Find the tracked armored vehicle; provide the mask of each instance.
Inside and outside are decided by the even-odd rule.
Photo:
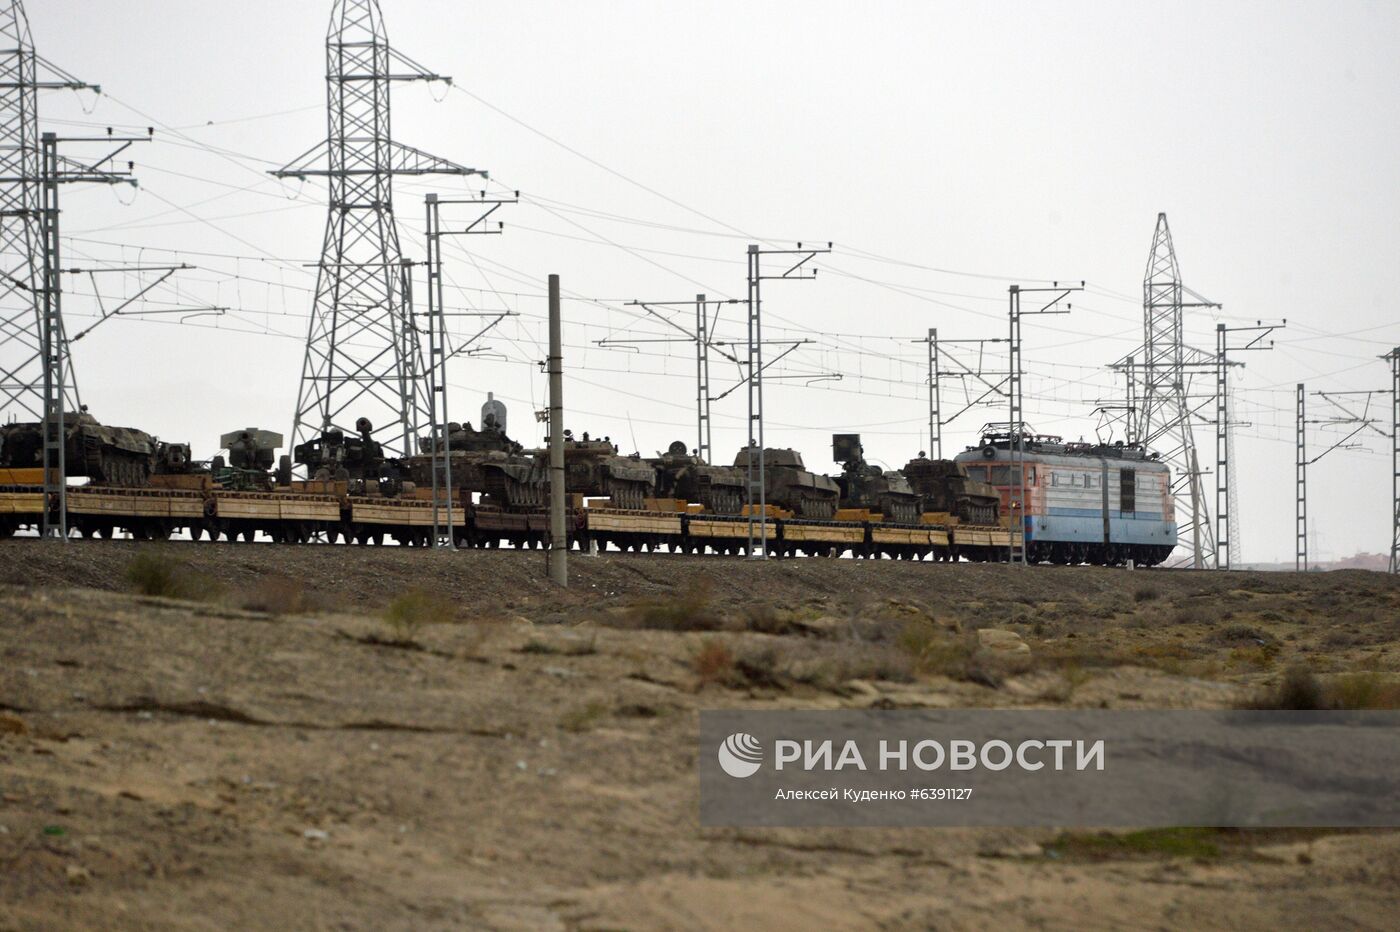
[[[833,459],[843,465],[843,472],[836,480],[841,490],[841,508],[869,509],[884,516],[885,520],[905,524],[913,524],[919,522],[922,509],[920,496],[914,491],[906,477],[898,471],[886,471],[864,460],[860,434],[834,434],[832,438]]]
[[[157,439],[151,435],[137,429],[104,426],[88,413],[84,411],[64,415],[65,471],[67,477],[86,477],[95,485],[143,487],[156,467]],[[43,424],[32,423],[11,423],[0,428],[0,466],[7,468],[43,468]]]
[[[488,412],[479,431],[470,424],[448,423],[447,448],[450,459],[451,484],[455,490],[486,495],[493,503],[504,508],[530,508],[543,506],[546,502],[544,475],[536,470],[534,458],[525,452],[521,444],[511,440],[499,426],[494,414]],[[419,453],[403,461],[414,484],[426,487],[432,485],[433,455],[433,437],[419,437]],[[439,483],[446,483],[446,475],[439,475]]]
[[[581,440],[574,438],[571,431],[565,430],[564,451],[567,492],[590,496],[602,496],[611,498],[613,507],[624,509],[644,509],[646,499],[656,495],[657,473],[650,463],[641,459],[639,455],[621,456],[609,439],[591,440],[586,432]],[[535,476],[547,477],[549,461],[547,449],[536,453]],[[540,481],[539,486],[542,496],[548,484]]]
[[[711,466],[698,456],[689,453],[685,443],[679,440],[670,444],[666,453],[648,461],[656,471],[657,495],[662,498],[682,499],[689,502],[702,504],[708,513],[723,515],[740,514],[745,501],[746,472],[731,467]]]
[[[993,525],[998,524],[1001,498],[996,487],[970,477],[966,467],[962,463],[951,460],[931,460],[921,451],[919,457],[906,464],[903,471],[911,486],[923,499],[923,510],[927,512],[944,512],[966,524]]]
[[[816,474],[806,470],[800,453],[791,449],[765,448],[763,452],[765,487],[765,502],[790,511],[798,518],[824,520],[834,518],[841,494],[840,485],[828,476]],[[752,448],[743,448],[736,457],[734,467],[747,473]]]

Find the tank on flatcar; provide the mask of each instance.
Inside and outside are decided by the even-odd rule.
[[[64,470],[67,477],[86,477],[95,485],[143,487],[156,469],[157,439],[151,435],[135,428],[109,427],[101,424],[85,410],[64,414]],[[21,422],[0,426],[0,468],[43,468],[43,422]]]
[[[448,423],[447,446],[453,488],[464,493],[479,493],[503,508],[542,507],[546,501],[544,475],[536,471],[534,458],[518,443],[510,439],[499,425],[496,413],[488,412],[479,431],[470,424]],[[402,461],[412,480],[417,486],[430,487],[432,482],[434,440],[430,437],[419,437],[419,452]],[[439,467],[439,483],[446,483],[445,470]],[[505,406],[493,400],[488,402],[503,411]]]
[[[908,462],[903,471],[911,486],[922,498],[923,512],[945,513],[962,523],[981,525],[996,525],[999,519],[1001,499],[997,489],[987,483],[972,478],[962,463],[948,459],[930,460],[922,450],[918,457]]]
[[[1177,542],[1169,467],[1141,446],[1066,442],[1060,437],[1036,434],[1028,425],[991,424],[983,428],[982,443],[956,456],[973,477],[997,487],[1007,511],[1024,526],[1028,557],[1037,562],[1119,564],[1131,560],[1140,565],[1156,565],[1168,559]]]
[[[828,519],[833,518],[839,505],[841,491],[838,483],[828,476],[807,472],[800,453],[792,449],[764,448],[762,458],[765,484],[764,495],[766,503],[791,511],[795,517],[807,519]],[[734,468],[747,471],[753,446],[740,449],[735,459]]]
[[[593,441],[586,432],[581,439],[575,439],[571,431],[565,430],[564,453],[567,492],[592,497],[609,497],[616,508],[639,510],[645,508],[645,500],[656,495],[657,474],[652,465],[637,454],[622,456],[608,438]],[[549,457],[547,449],[536,452],[535,476],[548,476]]]
[[[832,434],[833,460],[843,465],[843,472],[836,480],[840,490],[840,505],[844,508],[870,509],[884,516],[887,521],[910,524],[920,521],[921,507],[920,497],[903,474],[897,471],[886,471],[864,460],[860,434]]]
[[[662,498],[682,499],[689,502],[702,504],[708,513],[724,515],[740,514],[745,501],[745,472],[731,467],[710,465],[698,456],[689,452],[684,442],[677,440],[670,444],[667,451],[648,461],[657,472],[657,495]]]

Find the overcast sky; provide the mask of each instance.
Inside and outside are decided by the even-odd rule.
[[[678,437],[694,445],[694,357],[684,344],[602,348],[595,341],[661,334],[623,302],[743,296],[747,242],[835,241],[817,281],[767,286],[763,308],[769,336],[813,339],[774,368],[768,387],[768,444],[801,449],[810,467],[830,472],[830,432],[860,431],[872,459],[895,468],[928,445],[923,335],[934,326],[946,340],[1004,336],[1007,284],[1086,279],[1071,315],[1026,322],[1027,417],[1039,431],[1093,439],[1096,405],[1123,395],[1105,366],[1142,342],[1141,283],[1157,212],[1168,213],[1186,285],[1225,308],[1188,311],[1189,341],[1212,350],[1216,322],[1289,319],[1273,353],[1250,354],[1238,377],[1242,535],[1246,561],[1292,560],[1293,389],[1387,389],[1388,369],[1375,357],[1400,342],[1396,164],[1400,164],[1400,5],[1392,3],[1215,3],[493,2],[381,0],[392,45],[457,83],[395,87],[395,138],[480,169],[527,200],[504,210],[505,236],[475,238],[447,251],[451,306],[518,311],[480,344],[492,355],[460,360],[451,373],[453,418],[476,421],[487,390],[510,405],[512,433],[533,441],[533,410],[544,406],[544,276],[564,279],[568,422],[650,455]],[[65,265],[184,261],[197,266],[143,307],[228,305],[224,317],[164,315],[105,322],[73,350],[83,399],[104,422],[141,427],[211,456],[222,432],[247,425],[289,431],[325,210],[325,188],[266,176],[324,137],[324,40],[331,1],[30,0],[28,11],[39,54],[105,89],[104,97],[49,91],[40,112],[58,132],[157,125],[156,140],[135,152],[141,190],[65,190]],[[1363,449],[1330,452],[1310,473],[1316,558],[1389,548],[1389,440],[1370,432]],[[461,181],[406,179],[395,200],[407,257],[421,259],[424,192],[461,193]],[[728,462],[744,441],[742,389],[715,404],[715,459]],[[965,412],[946,429],[945,453],[974,442],[983,422],[1007,418],[1003,407]],[[96,302],[78,293],[69,298],[70,333],[82,329]],[[135,278],[102,277],[109,301],[135,289]],[[715,360],[715,392],[734,384],[735,368]],[[719,335],[738,339],[743,317],[727,312]],[[1213,463],[1213,433],[1198,430],[1203,464]],[[1339,435],[1316,427],[1309,443],[1319,452]],[[987,347],[986,368],[1004,368],[999,345]],[[1369,413],[1388,422],[1388,397],[1377,397]],[[946,384],[945,408],[962,395]]]

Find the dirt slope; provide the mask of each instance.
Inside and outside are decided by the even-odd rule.
[[[132,594],[132,545],[89,543],[62,547],[15,541],[0,552],[0,928],[880,928],[1391,927],[1400,911],[1400,833],[1212,833],[1180,848],[1152,835],[1109,846],[1048,830],[704,830],[697,825],[695,714],[701,708],[994,706],[1225,707],[1263,688],[1299,658],[1330,679],[1362,669],[1387,688],[1400,662],[1400,585],[1378,574],[1230,575],[807,561],[776,563],[626,556],[576,560],[576,586],[565,594],[546,588],[540,554],[182,545],[147,546],[186,599]],[[1030,653],[987,657],[976,630],[991,627],[1021,636]],[[427,594],[389,608],[406,589]]]

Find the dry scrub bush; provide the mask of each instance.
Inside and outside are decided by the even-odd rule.
[[[1266,633],[1249,625],[1239,624],[1232,624],[1209,635],[1207,639],[1210,643],[1226,646],[1245,646],[1254,645],[1263,646],[1274,642],[1274,638]]]
[[[286,576],[270,575],[261,577],[243,597],[240,603],[242,608],[251,611],[264,612],[275,616],[304,614],[318,610],[319,605],[316,599],[308,593],[301,582]]]
[[[418,635],[425,626],[432,624],[447,624],[456,620],[456,609],[451,603],[439,596],[422,590],[410,590],[395,598],[385,610],[384,619],[392,634],[395,642],[403,644],[415,643]]]
[[[571,637],[564,639],[547,640],[537,637],[532,637],[519,649],[519,653],[546,655],[573,656],[589,656],[597,653],[596,634],[591,632],[587,638]]]
[[[1328,683],[1326,693],[1332,702],[1334,708],[1352,710],[1374,709],[1385,710],[1400,708],[1400,683],[1385,679],[1374,673],[1358,673],[1340,676]]]
[[[125,577],[128,585],[140,595],[184,599],[206,599],[217,595],[219,588],[215,582],[176,563],[164,554],[142,549],[126,566]]]
[[[917,674],[938,674],[963,679],[976,649],[976,643],[971,637],[952,635],[939,629],[934,623],[925,619],[916,619],[908,622],[903,626],[896,640],[896,645],[909,659],[913,671]]]
[[[559,724],[563,730],[573,733],[581,733],[591,730],[607,713],[606,705],[598,701],[590,701],[585,705],[574,709],[564,714],[561,718]]]
[[[792,633],[795,627],[793,613],[779,609],[769,603],[760,603],[745,610],[744,617],[746,630],[773,635],[783,635]]]
[[[684,591],[666,596],[643,600],[633,605],[629,614],[629,620],[634,627],[675,631],[708,631],[719,630],[722,626],[722,619],[712,610],[709,583],[702,579],[692,583]]]
[[[701,687],[713,683],[723,683],[731,680],[734,672],[735,658],[731,649],[722,641],[712,638],[707,638],[702,643],[693,658],[693,667]]]
[[[1337,677],[1326,682],[1320,681],[1306,666],[1296,665],[1287,669],[1278,682],[1262,690],[1240,707],[1250,709],[1293,710],[1339,710],[1392,709],[1400,708],[1400,684],[1371,673],[1350,674]]]

